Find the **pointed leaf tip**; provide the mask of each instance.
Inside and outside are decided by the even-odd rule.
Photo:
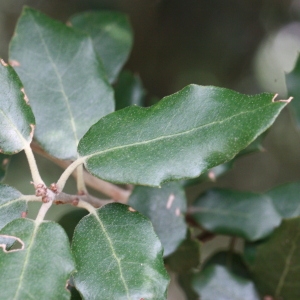
[[[105,180],[120,183],[129,183],[141,185],[158,186],[167,181],[197,177],[206,170],[230,160],[270,126],[274,121],[287,102],[273,103],[271,100],[274,96],[266,93],[252,96],[245,95],[223,88],[189,85],[180,91],[164,98],[157,104],[149,108],[129,107],[106,116],[93,125],[80,141],[78,151],[85,161],[85,166],[92,174]]]

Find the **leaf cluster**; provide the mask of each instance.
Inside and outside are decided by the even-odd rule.
[[[185,192],[187,187],[214,180],[228,171],[239,156],[260,150],[263,135],[290,100],[276,100],[276,96],[268,93],[249,96],[225,88],[190,85],[174,94],[167,96],[151,107],[142,107],[146,92],[138,75],[122,69],[129,55],[134,39],[128,18],[122,13],[106,11],[82,13],[71,17],[67,25],[51,19],[38,11],[25,7],[10,45],[9,64],[1,60],[0,77],[2,92],[0,96],[0,136],[1,162],[0,176],[3,180],[10,156],[24,150],[30,167],[35,195],[25,195],[4,183],[0,185],[0,288],[3,299],[75,299],[75,294],[82,299],[166,299],[169,280],[168,271],[177,273],[179,282],[189,299],[197,299],[200,294],[203,299],[259,299],[260,295],[294,300],[300,297],[296,283],[300,273],[292,267],[298,264],[299,232],[299,183],[290,184],[259,194],[222,189],[208,190],[189,205]],[[45,216],[52,204],[69,204],[89,211],[72,230],[70,243],[65,230],[57,222],[45,221]],[[41,177],[33,152],[44,156],[65,169],[57,181],[47,186]],[[202,243],[219,235],[231,236],[230,248],[211,256],[200,268]],[[77,195],[71,195],[64,192],[65,183],[73,173],[77,177]],[[40,209],[34,221],[26,217],[29,201],[42,202]],[[236,253],[234,243],[237,237],[246,242],[244,253]],[[101,199],[88,192],[87,185],[111,198]],[[288,77],[289,82],[299,73],[297,68]]]

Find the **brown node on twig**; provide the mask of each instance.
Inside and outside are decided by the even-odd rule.
[[[26,218],[28,213],[26,212],[28,211],[24,211],[22,212],[21,213],[21,218]]]
[[[74,198],[72,201],[72,205],[74,206],[78,206],[79,200],[78,198]]]
[[[6,67],[9,65],[2,59],[0,59],[1,64]]]
[[[20,64],[18,61],[14,60],[9,60],[9,64],[13,67],[17,67],[21,65]]]
[[[56,194],[60,193],[59,192],[58,185],[56,183],[52,183],[51,185],[50,183],[50,190],[54,192]]]

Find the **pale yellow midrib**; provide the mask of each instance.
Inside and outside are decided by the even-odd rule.
[[[18,129],[8,116],[6,115],[2,109],[0,109],[0,111],[5,118],[7,119],[9,124],[11,124],[11,125],[14,129],[15,133],[16,132],[20,139],[23,144],[24,148],[28,143],[29,145],[29,143],[22,135],[19,131]]]
[[[50,62],[53,67],[54,71],[56,74],[60,87],[60,91],[65,101],[70,118],[71,127],[73,131],[74,136],[76,143],[76,145],[78,145],[79,139],[77,135],[76,126],[71,109],[69,102],[68,96],[66,94],[62,83],[62,79],[52,58],[49,52],[48,48],[40,31],[38,27],[35,22],[34,18],[31,15],[31,17],[36,28],[43,45],[47,55]]]
[[[130,300],[129,290],[124,278],[121,265],[120,260],[117,255],[114,249],[113,244],[109,236],[103,223],[100,219],[97,213],[96,209],[92,212],[96,219],[100,225],[102,230],[103,231],[106,238],[107,239],[112,252],[113,257],[114,257],[117,262],[118,268],[119,268],[120,276],[122,282],[126,291],[127,297],[128,300]]]
[[[37,234],[38,228],[39,228],[39,224],[34,223],[35,228],[34,229],[33,233],[28,243],[29,245],[26,251],[26,254],[25,259],[23,265],[22,271],[20,277],[18,286],[14,297],[13,300],[17,300],[18,298],[19,293],[21,289],[22,285],[23,278],[26,271],[26,268],[28,264],[30,255],[30,249],[32,248],[33,242]],[[22,250],[25,251],[25,250],[26,249]]]
[[[196,127],[182,132],[171,134],[173,135],[166,135],[158,137],[148,140],[119,146],[113,147],[102,151],[98,151],[88,155],[81,157],[85,160],[97,155],[103,154],[117,150],[124,149],[124,148],[148,144],[154,142],[161,140],[183,135],[211,126],[218,124],[221,124],[231,120],[232,119],[244,114],[249,114],[254,113],[259,110],[271,105],[275,103],[271,103],[263,107],[260,107],[250,111],[242,112],[239,113],[235,115],[229,117],[223,120],[213,122]]]
[[[284,268],[282,272],[277,286],[275,292],[275,297],[281,296],[280,295],[281,291],[285,281],[286,277],[288,274],[292,257],[297,247],[296,248],[296,244],[295,244],[299,237],[300,233],[299,231],[297,235],[293,240],[292,245],[290,249],[289,253],[285,260]]]

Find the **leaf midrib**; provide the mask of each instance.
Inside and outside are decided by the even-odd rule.
[[[106,238],[107,239],[112,252],[112,254],[115,259],[117,263],[120,275],[120,277],[126,291],[127,297],[128,300],[130,300],[129,290],[124,277],[121,265],[120,260],[117,255],[114,249],[113,243],[103,223],[97,213],[97,211],[95,208],[92,212],[93,216],[95,217],[99,224]]]
[[[1,114],[6,118],[8,122],[13,128],[15,132],[16,132],[20,139],[23,144],[24,148],[28,143],[28,142],[22,135],[19,130],[11,120],[4,112],[1,108],[0,110]]]
[[[262,107],[256,108],[256,109],[244,112],[244,111],[237,114],[229,117],[223,120],[213,122],[202,125],[188,130],[170,135],[166,135],[143,141],[124,145],[113,147],[105,150],[99,151],[97,151],[91,154],[82,157],[83,160],[86,160],[95,156],[122,149],[137,146],[143,145],[155,142],[160,140],[172,138],[178,136],[184,135],[202,129],[206,127],[212,126],[217,124],[221,124],[229,121],[232,119],[244,114],[251,114],[256,112],[262,109],[264,109],[268,106],[275,104],[271,102],[271,103],[266,105]],[[261,133],[259,132],[255,135],[254,139]]]
[[[38,33],[40,38],[43,45],[48,58],[51,64],[58,79],[58,80],[60,87],[60,91],[65,101],[66,105],[70,118],[71,127],[73,132],[75,141],[76,141],[76,145],[78,145],[79,139],[77,135],[76,126],[74,119],[69,102],[69,99],[65,91],[64,87],[62,83],[62,79],[57,69],[56,65],[53,60],[49,52],[49,50],[41,33],[39,28],[36,23],[34,17],[30,14],[36,29]]]
[[[15,295],[13,299],[14,300],[18,299],[18,296],[22,286],[22,283],[27,266],[29,262],[31,252],[30,251],[32,247],[36,236],[39,228],[39,224],[34,222],[34,225],[35,227],[30,239],[27,244],[29,244],[29,245],[26,252],[25,258],[22,269],[19,281],[18,287],[17,287]]]
[[[275,291],[275,297],[279,297],[285,282],[287,276],[289,272],[289,269],[291,265],[291,260],[297,247],[296,244],[298,241],[300,234],[299,230],[297,234],[297,235],[293,240],[292,245],[290,248],[290,250],[285,260],[285,262],[283,270],[280,276],[278,284]]]

